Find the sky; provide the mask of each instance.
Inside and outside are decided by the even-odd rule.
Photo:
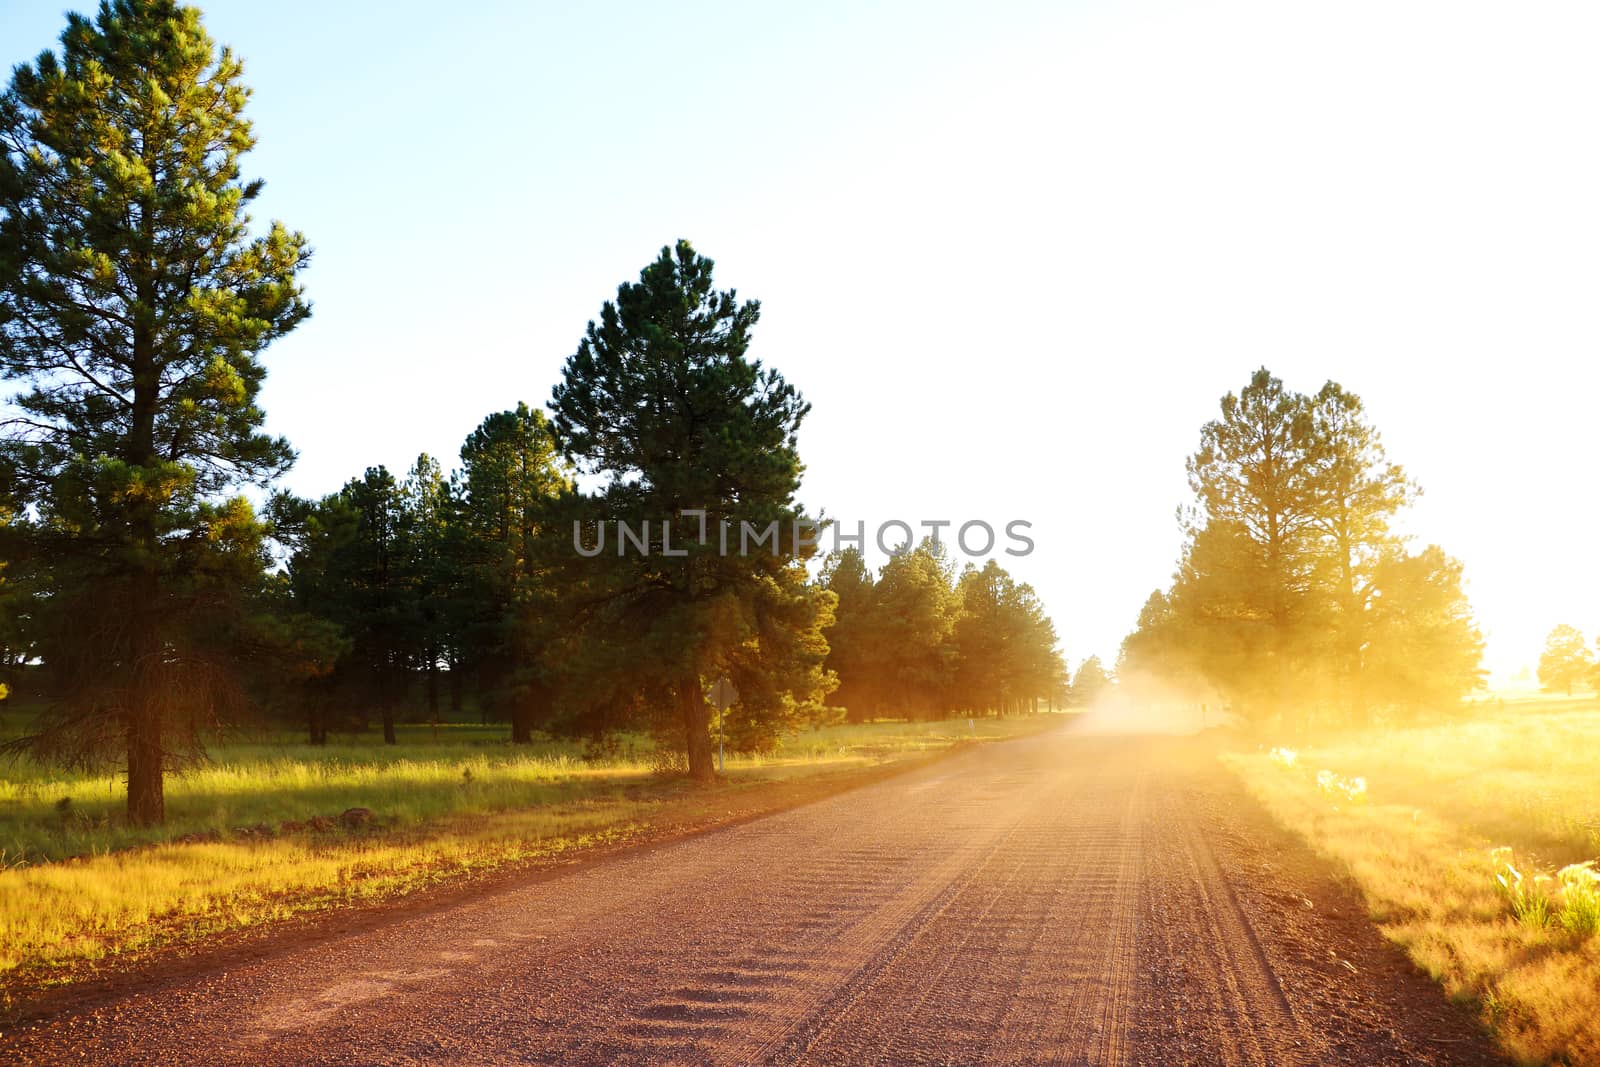
[[[1362,396],[1391,453],[1425,489],[1405,532],[1460,557],[1499,678],[1535,661],[1545,633],[1560,621],[1600,635],[1600,359],[1599,6],[1581,3],[1182,3],[438,4],[214,0],[203,4],[211,34],[244,56],[258,143],[244,170],[268,183],[253,212],[303,231],[317,252],[305,279],[315,316],[267,352],[267,424],[301,451],[286,487],[317,496],[377,463],[402,473],[423,450],[452,464],[464,437],[489,412],[545,400],[589,319],[666,244],[683,237],[716,261],[719,283],[763,303],[752,353],[796,384],[814,406],[801,434],[805,505],[847,521],[1031,521],[1034,553],[1001,561],[1045,598],[1071,660],[1114,655],[1149,591],[1167,584],[1182,544],[1174,510],[1188,499],[1183,463],[1222,396],[1263,365],[1303,392],[1334,379]],[[62,0],[0,0],[0,60],[13,65],[54,44],[64,23]]]

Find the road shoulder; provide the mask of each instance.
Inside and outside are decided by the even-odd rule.
[[[1300,837],[1279,824],[1211,754],[1202,754],[1206,767],[1176,785],[1183,791],[1183,807],[1192,817],[1303,1030],[1313,1034],[1329,1060],[1365,1064],[1502,1064],[1507,1062],[1466,1009],[1449,1001],[1441,988],[1419,969],[1369,921],[1357,890]]]

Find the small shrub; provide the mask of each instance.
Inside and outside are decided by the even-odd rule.
[[[1318,772],[1316,779],[1318,788],[1324,795],[1336,800],[1343,800],[1349,803],[1362,803],[1366,801],[1367,785],[1363,777],[1344,778],[1327,769]]]
[[[1513,917],[1519,924],[1540,930],[1550,925],[1553,914],[1552,902],[1544,886],[1551,881],[1548,875],[1536,875],[1530,882],[1511,861],[1511,850],[1503,847],[1493,850],[1491,855],[1497,858],[1503,857],[1495,876],[1497,891],[1506,902]]]
[[[1576,935],[1586,937],[1600,932],[1600,871],[1596,871],[1596,861],[1588,861],[1584,863],[1569,865],[1558,872],[1557,879],[1562,886],[1561,903],[1558,920],[1563,928]]]
[[[1534,929],[1542,929],[1551,925],[1553,909],[1551,899],[1541,883],[1549,883],[1549,876],[1542,875],[1535,877],[1532,885],[1526,888],[1513,905],[1512,912],[1517,921],[1527,927]]]

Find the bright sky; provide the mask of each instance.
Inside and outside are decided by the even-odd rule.
[[[468,4],[210,0],[207,25],[245,57],[260,145],[245,169],[269,182],[257,210],[305,231],[318,253],[306,279],[316,316],[269,352],[268,421],[302,451],[289,487],[320,495],[372,463],[404,471],[420,450],[453,461],[462,439],[489,411],[544,400],[587,320],[666,243],[684,236],[717,261],[720,281],[764,302],[755,353],[799,386],[816,408],[802,435],[806,504],[846,519],[1030,519],[1038,551],[1007,564],[1046,598],[1074,663],[1094,651],[1111,659],[1149,590],[1166,584],[1181,543],[1173,511],[1187,496],[1182,465],[1220,397],[1264,363],[1300,390],[1334,378],[1363,396],[1391,451],[1426,489],[1409,529],[1462,558],[1498,672],[1535,661],[1545,631],[1563,620],[1600,633],[1600,438],[1600,140],[1600,8],[1584,3],[1106,4]],[[19,62],[56,41],[65,0],[6,0],[0,8],[0,61]]]

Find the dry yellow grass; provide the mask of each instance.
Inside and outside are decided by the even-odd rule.
[[[1272,813],[1349,872],[1380,928],[1455,997],[1475,1006],[1507,1052],[1522,1062],[1600,1063],[1600,936],[1564,928],[1559,921],[1564,898],[1554,875],[1562,866],[1600,856],[1600,709],[1591,702],[1552,701],[1473,709],[1480,714],[1461,721],[1347,737],[1297,751],[1292,762],[1265,752],[1230,756],[1227,760]],[[1496,878],[1508,856],[1507,847],[1529,893],[1539,892],[1552,908],[1549,923],[1514,915],[1513,898]],[[1317,773],[1326,770],[1346,781],[1363,777],[1367,792],[1355,798],[1318,786]]]

